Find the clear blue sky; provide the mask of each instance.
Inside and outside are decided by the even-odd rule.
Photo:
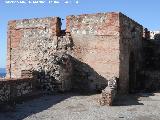
[[[0,68],[5,67],[6,63],[6,58],[7,28],[7,23],[9,20],[16,19],[30,18],[43,17],[54,16],[58,16],[64,19],[67,15],[71,15],[74,14],[74,15],[86,13],[108,12],[113,11],[119,11],[125,14],[138,22],[144,26],[152,30],[159,30],[160,28],[160,0],[78,0],[79,4],[74,3],[77,0],[68,0],[72,2],[73,3],[65,4],[61,2],[65,0],[56,0],[60,2],[59,4],[40,4],[32,5],[26,4],[28,5],[16,4],[4,4],[5,0],[1,0],[0,3]],[[63,23],[63,28],[65,28],[65,23]],[[29,0],[25,0],[23,1],[27,1]],[[44,0],[47,1],[49,0]]]

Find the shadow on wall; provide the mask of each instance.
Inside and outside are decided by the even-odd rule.
[[[43,90],[54,92],[61,91],[59,92],[66,91],[76,91],[81,93],[94,92],[92,93],[98,92],[102,90],[107,86],[108,80],[107,80],[96,72],[96,71],[87,64],[80,61],[73,57],[69,55],[64,54],[65,58],[64,57],[56,58],[54,61],[54,65],[52,65],[53,68],[48,71],[43,70],[43,69],[39,71],[34,71],[34,77],[35,75],[38,82],[39,82],[38,87]],[[69,62],[64,62],[64,61],[68,61]]]
[[[48,93],[51,95],[45,95],[42,97],[41,98],[26,102],[26,103],[19,105],[14,109],[12,109],[9,105],[8,107],[10,107],[9,110],[11,108],[12,112],[8,112],[6,113],[0,114],[0,119],[11,120],[23,119],[34,114],[41,112],[48,109],[54,105],[55,105],[71,97],[76,96],[89,95],[96,94],[98,89],[99,91],[103,89],[107,86],[107,82],[108,82],[105,78],[98,74],[95,70],[85,63],[82,62],[70,56],[71,57],[70,61],[72,64],[72,72],[74,73],[70,73],[70,75],[64,78],[68,78],[68,80],[71,80],[71,87],[70,89],[71,93],[69,93],[61,94],[61,93],[57,94],[51,90],[57,91],[61,91],[62,92],[62,81],[58,81],[58,80],[59,79],[55,78],[55,73],[54,76],[48,72],[44,71],[46,70],[38,71],[39,72],[35,71],[33,73],[33,77],[36,77],[34,76],[35,74],[38,80],[38,84],[36,84],[37,90],[43,89],[45,91],[52,91]],[[60,62],[60,61],[64,59],[59,60],[61,59],[57,60],[59,61],[58,65],[62,66],[57,69],[59,72],[59,74],[57,74],[56,74],[58,78],[62,78],[58,76],[64,76],[64,72],[61,72],[61,70],[64,71],[67,69],[65,65]],[[63,73],[63,75],[60,74],[61,73]],[[29,75],[28,73],[27,77]],[[70,76],[71,74],[72,76],[72,77]],[[60,79],[63,80],[65,79]]]
[[[98,92],[106,88],[108,83],[108,80],[107,79],[103,77],[99,74],[91,67],[87,64],[78,60],[77,59],[72,57],[73,72],[72,79],[72,89],[75,90],[79,91],[80,92],[93,92],[97,91]]]
[[[34,107],[30,107],[23,106],[26,107],[22,114],[18,108],[17,107],[16,112],[20,112],[21,115],[16,118],[14,119],[22,119],[27,117],[35,113],[37,113],[47,109],[52,106],[66,99],[76,95],[80,93],[84,95],[89,95],[97,93],[97,91],[100,91],[106,87],[108,82],[105,78],[100,75],[92,68],[87,64],[82,62],[71,56],[65,53],[56,53],[58,54],[54,55],[48,66],[50,68],[46,69],[43,65],[40,70],[25,70],[21,72],[22,74],[21,73],[22,78],[26,78],[28,77],[37,79],[37,83],[36,85],[37,91],[43,90],[45,93],[45,91],[50,94],[54,94],[57,92],[71,91],[73,93],[69,94],[64,94],[55,96],[48,96],[48,100],[45,96],[41,99],[38,99],[34,104],[31,100],[31,106],[36,106]],[[14,110],[8,104],[9,110]],[[4,116],[7,117],[3,119],[6,119],[10,116]],[[16,116],[16,113],[12,113]],[[32,108],[33,110],[30,109]]]
[[[148,92],[152,92],[155,91],[160,90],[160,79],[159,81],[160,75],[160,62],[159,64],[160,58],[160,48],[159,50],[160,42],[160,34],[156,34],[153,32],[152,31],[151,38],[150,40],[143,40],[143,67],[141,72],[140,73],[141,77],[141,81],[143,81],[143,85],[144,91]]]

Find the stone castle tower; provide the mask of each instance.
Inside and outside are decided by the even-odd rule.
[[[58,17],[51,17],[45,18],[31,19],[15,20],[9,21],[8,28],[8,38],[7,73],[7,78],[21,78],[23,72],[28,70],[40,73],[39,76],[43,76],[43,78],[38,78],[43,84],[47,84],[48,86],[52,86],[51,82],[56,81],[56,86],[59,82],[64,84],[65,88],[63,89],[70,89],[72,88],[93,90],[106,88],[108,80],[114,77],[118,80],[118,91],[121,93],[127,93],[130,91],[132,91],[142,84],[138,79],[142,72],[144,67],[144,42],[147,41],[143,33],[143,26],[121,13],[117,12],[111,12],[109,13],[87,14],[76,16],[72,15],[66,17],[66,30],[64,31],[61,30],[61,19]],[[63,65],[56,66],[54,62],[56,58],[56,54],[60,59],[63,58]],[[64,57],[63,54],[68,55],[68,57]]]

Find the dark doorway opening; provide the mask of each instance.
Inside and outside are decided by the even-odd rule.
[[[135,61],[135,57],[133,52],[130,53],[129,62],[129,93],[135,93],[136,91],[136,83],[137,85],[136,80],[136,70]]]

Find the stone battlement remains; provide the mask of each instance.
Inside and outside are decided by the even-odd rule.
[[[11,79],[34,78],[38,83],[39,86],[42,90],[53,91],[51,92],[60,91],[76,90],[81,91],[97,91],[105,89],[108,85],[108,80],[114,77],[117,78],[117,85],[115,93],[122,94],[133,92],[140,88],[144,81],[139,81],[140,72],[145,68],[145,59],[149,58],[144,56],[144,48],[145,44],[144,39],[149,39],[149,31],[142,29],[144,27],[120,12],[110,12],[108,13],[87,14],[75,16],[73,15],[66,17],[66,30],[61,31],[61,19],[58,17],[38,18],[32,19],[15,20],[9,21],[8,26],[7,51],[7,78]]]
[[[28,78],[24,79],[9,79],[5,81],[0,81],[0,105],[2,105],[12,103],[18,100],[22,99],[26,97],[32,96],[33,94],[36,90],[36,81],[32,79],[27,79]]]

